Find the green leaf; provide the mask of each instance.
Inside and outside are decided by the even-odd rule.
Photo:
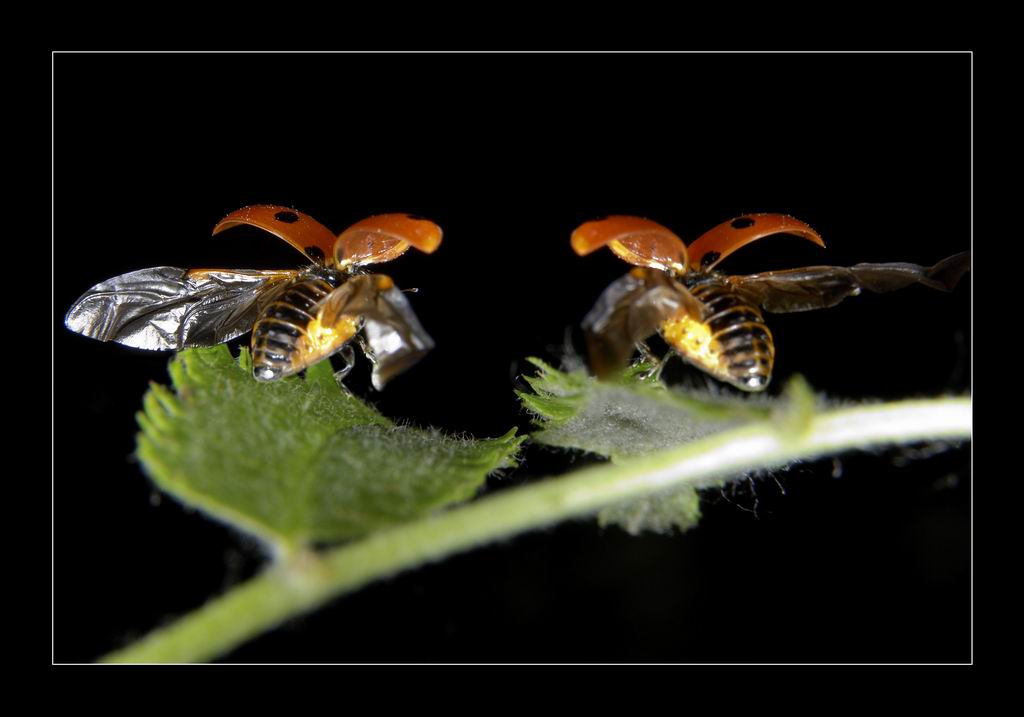
[[[565,475],[506,490],[445,512],[400,525],[325,551],[301,551],[213,600],[174,623],[160,627],[129,646],[104,656],[103,661],[147,664],[159,662],[180,663],[210,660],[287,620],[325,605],[328,601],[398,573],[483,545],[628,501],[638,506],[642,497],[670,486],[704,485],[720,476],[785,466],[797,460],[815,459],[850,450],[872,450],[887,446],[970,440],[972,424],[971,398],[967,396],[909,400],[885,404],[850,405],[834,410],[807,413],[806,420],[794,420],[796,431],[774,415],[702,441],[644,457],[579,469]],[[685,517],[684,505],[676,513]]]
[[[701,516],[698,491],[690,486],[683,486],[635,500],[622,503],[603,509],[598,513],[598,521],[601,526],[616,525],[632,535],[637,535],[643,532],[669,533],[675,530],[682,532],[696,526]]]
[[[524,378],[535,393],[518,392],[525,408],[534,414],[539,430],[532,435],[534,440],[549,445],[583,450],[616,459],[645,454],[678,446],[732,426],[771,415],[772,405],[760,395],[741,399],[703,394],[686,394],[668,389],[661,383],[647,378],[643,365],[628,369],[618,381],[600,381],[582,372],[563,372],[536,358],[529,358],[540,371],[534,376]]]
[[[188,504],[274,545],[278,553],[289,553],[309,544],[345,540],[429,514],[473,496],[490,472],[513,465],[521,438],[513,430],[498,439],[476,440],[446,436],[438,431],[397,425],[339,386],[326,360],[308,369],[304,378],[292,377],[264,384],[251,378],[251,360],[245,348],[236,362],[225,345],[212,348],[183,351],[171,361],[170,370],[175,391],[153,383],[143,402],[136,451],[148,473],[160,488]]]
[[[799,435],[814,414],[814,394],[802,379],[795,379],[787,392],[791,400],[770,399],[761,394],[748,394],[741,397],[715,396],[708,393],[684,393],[666,388],[660,381],[650,378],[649,366],[640,363],[627,369],[618,381],[600,381],[582,372],[566,372],[558,370],[538,359],[530,360],[539,369],[536,375],[525,379],[535,393],[518,392],[525,408],[533,414],[539,429],[532,437],[538,442],[559,447],[577,449],[608,457],[614,462],[627,462],[630,458],[676,447],[743,423],[770,418],[776,421],[785,435]],[[597,515],[601,525],[617,525],[633,535],[644,531],[663,532],[688,529],[697,523],[700,513],[696,488],[683,486],[656,495],[604,509]]]

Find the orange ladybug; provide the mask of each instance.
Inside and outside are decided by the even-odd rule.
[[[65,317],[66,328],[89,337],[152,350],[172,350],[215,345],[252,331],[253,376],[264,382],[291,375],[338,352],[351,368],[351,341],[356,338],[373,364],[372,381],[380,390],[390,378],[417,362],[434,344],[414,314],[408,300],[387,275],[365,273],[365,265],[393,260],[412,247],[429,254],[437,249],[443,233],[435,223],[407,214],[379,214],[356,223],[337,236],[317,221],[295,209],[273,205],[255,205],[231,213],[214,226],[214,234],[243,223],[264,229],[299,249],[311,264],[298,270],[253,270],[149,268],[118,276],[94,286],[75,302]]]
[[[733,277],[716,270],[722,260],[748,243],[777,234],[794,234],[824,247],[824,241],[814,229],[797,219],[781,214],[749,214],[721,223],[687,246],[674,232],[651,220],[630,216],[611,216],[583,224],[572,233],[571,246],[581,256],[606,246],[635,268],[607,288],[583,321],[592,367],[602,377],[621,371],[644,340],[657,332],[681,358],[712,376],[747,391],[763,391],[770,382],[775,352],[772,336],[762,312],[796,312],[830,307],[862,291],[887,292],[917,283],[940,290],[951,291],[970,266],[969,252],[959,253],[929,267],[906,263],[857,264],[851,267],[818,266]]]

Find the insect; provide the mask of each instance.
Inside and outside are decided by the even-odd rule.
[[[862,291],[887,292],[917,283],[949,292],[969,268],[969,252],[957,254],[929,267],[906,263],[857,264],[851,267],[817,266],[734,277],[715,270],[719,263],[736,250],[756,240],[776,234],[793,234],[825,247],[820,235],[806,224],[788,216],[776,214],[748,214],[720,224],[687,246],[672,231],[650,220],[629,216],[612,216],[582,224],[571,236],[572,248],[581,256],[605,246],[636,268],[610,285],[583,320],[592,367],[601,378],[622,370],[638,347],[645,352],[644,340],[657,332],[681,358],[718,379],[747,391],[763,391],[770,382],[775,352],[773,339],[762,312],[797,312],[830,307]]]
[[[213,229],[213,234],[244,224],[264,229],[294,246],[312,263],[298,270],[239,270],[156,267],[127,273],[97,284],[76,301],[65,317],[66,328],[92,338],[153,350],[172,350],[215,345],[252,331],[253,376],[259,381],[271,381],[296,373],[338,352],[347,365],[338,375],[343,376],[354,363],[350,341],[355,338],[372,363],[372,383],[379,391],[393,377],[413,365],[435,345],[416,317],[406,297],[387,275],[365,273],[364,266],[396,259],[411,246],[429,254],[437,249],[443,236],[440,226],[409,214],[383,214],[361,220],[337,236],[317,221],[289,207],[255,204],[225,216]]]

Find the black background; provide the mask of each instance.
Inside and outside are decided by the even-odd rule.
[[[790,213],[814,226],[828,242],[826,250],[787,236],[749,246],[721,266],[732,273],[866,261],[932,262],[971,246],[970,56],[966,54],[575,54],[58,55],[54,59],[54,660],[86,662],[189,610],[258,570],[261,552],[248,539],[156,495],[134,460],[134,415],[149,381],[165,382],[167,357],[87,340],[63,329],[62,315],[78,295],[104,278],[148,266],[281,268],[302,262],[289,246],[248,227],[210,239],[208,230],[226,213],[253,202],[292,205],[337,231],[370,214],[401,210],[427,216],[445,228],[444,245],[431,257],[411,252],[384,269],[401,286],[421,289],[410,299],[438,349],[379,394],[370,390],[363,362],[346,382],[388,415],[484,437],[530,427],[513,394],[530,354],[557,360],[565,339],[605,286],[628,268],[607,251],[580,259],[569,249],[568,236],[578,223],[613,212],[649,216],[690,240],[715,224],[746,212]],[[904,449],[801,465],[778,476],[707,496],[703,523],[688,535],[633,537],[582,520],[517,538],[379,583],[245,645],[224,659],[245,662],[491,662],[526,661],[842,662],[963,661],[970,659],[970,449],[961,446],[917,461]],[[886,398],[968,392],[970,385],[970,275],[951,295],[914,287],[893,295],[864,295],[828,311],[768,317],[778,346],[773,393],[796,371],[836,399]],[[491,492],[584,464],[585,459],[530,445],[520,470],[488,485]],[[705,385],[677,363],[670,380]]]

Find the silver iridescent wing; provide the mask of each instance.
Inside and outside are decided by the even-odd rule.
[[[323,325],[332,325],[343,315],[361,317],[367,356],[373,365],[372,381],[375,388],[381,390],[390,379],[414,365],[435,345],[420,323],[405,295],[385,277],[370,274],[354,276],[333,292],[318,307],[318,317]],[[383,289],[381,279],[385,279],[384,284],[389,288]]]
[[[374,365],[372,373],[372,380],[375,388],[381,390],[390,379],[414,365],[434,347],[434,342],[421,325],[402,291],[393,287],[379,295],[377,310],[365,314],[364,333],[371,352],[368,357]]]
[[[103,341],[113,341],[133,347],[154,350],[179,350],[192,347],[216,345],[245,333],[251,329],[260,309],[298,274],[294,271],[230,270],[208,269],[189,270],[171,267],[156,267],[123,274],[96,285],[76,301],[65,317],[65,325],[72,331]]]

